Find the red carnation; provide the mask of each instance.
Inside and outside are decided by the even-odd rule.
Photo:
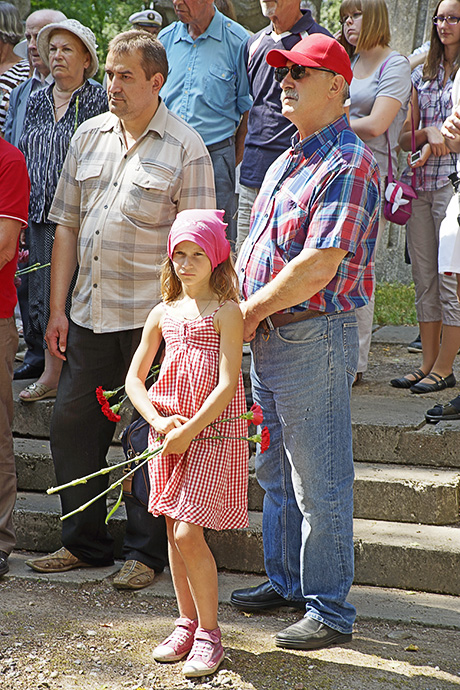
[[[250,409],[251,414],[252,412],[252,417],[248,419],[248,426],[252,423],[257,426],[258,425],[262,424],[263,420],[263,413],[261,407],[256,403],[254,403]]]
[[[102,406],[102,411],[105,416],[111,421],[116,422],[120,421],[121,417],[119,414],[114,413],[107,401],[106,400],[106,404]]]
[[[270,444],[270,434],[268,429],[265,425],[262,430],[261,433],[261,437],[260,452],[263,453],[267,450]]]
[[[108,406],[108,402],[106,397],[105,396],[105,392],[101,385],[96,388],[96,396],[99,403],[103,408],[107,403]]]

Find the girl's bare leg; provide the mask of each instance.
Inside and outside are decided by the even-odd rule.
[[[176,521],[166,516],[167,533],[168,537],[168,547],[169,561],[175,593],[178,604],[180,617],[187,618],[194,621],[197,617],[197,613],[194,601],[191,593],[187,576],[187,571],[183,560],[176,546],[174,538],[174,529]]]
[[[217,628],[218,591],[217,570],[214,558],[205,540],[202,527],[189,523],[178,521],[172,521],[171,528],[173,535],[173,546],[172,550],[173,560],[171,567],[174,572],[173,581],[181,615],[192,619],[198,617],[198,626],[207,630],[213,630]]]

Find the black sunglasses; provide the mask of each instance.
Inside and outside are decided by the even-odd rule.
[[[334,77],[337,73],[331,70],[325,68],[311,67],[307,67],[298,64],[294,64],[290,67],[275,67],[274,72],[274,77],[277,82],[282,82],[286,76],[290,73],[293,80],[298,80],[302,79],[305,75],[306,69],[326,72],[334,75]]]

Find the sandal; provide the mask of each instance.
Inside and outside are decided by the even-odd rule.
[[[23,402],[32,402],[48,398],[55,398],[57,393],[57,388],[50,388],[42,383],[34,382],[26,387],[24,390],[19,393],[19,399]]]
[[[426,378],[434,383],[417,383],[410,388],[410,392],[416,394],[423,394],[437,391],[456,386],[456,380],[454,374],[452,373],[445,378],[434,372],[432,372],[425,377]]]
[[[396,388],[405,389],[409,389],[420,381],[428,375],[419,368],[405,376],[398,378],[393,379],[390,381],[390,385]],[[414,379],[408,379],[407,376],[412,376]]]
[[[435,424],[441,421],[460,420],[460,396],[445,404],[438,403],[432,408],[427,411],[425,415],[426,422],[429,423]]]

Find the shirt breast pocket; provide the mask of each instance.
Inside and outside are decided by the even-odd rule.
[[[94,193],[98,193],[103,185],[100,179],[103,167],[102,163],[81,163],[78,168],[75,175],[75,179],[79,184],[81,197],[80,204],[80,208],[83,212],[87,210],[92,206],[91,201],[93,197]]]
[[[221,111],[226,107],[233,104],[235,91],[235,76],[233,71],[225,67],[217,65],[210,65],[208,73],[204,85],[207,96],[208,103]]]
[[[439,93],[434,91],[426,90],[421,90],[418,94],[418,99],[419,111],[426,114],[429,109],[435,110],[438,106]],[[428,113],[429,118],[433,113]]]
[[[121,209],[122,213],[135,222],[150,223],[157,222],[159,215],[159,209],[171,203],[170,196],[170,190],[171,180],[167,175],[166,171],[155,169],[151,171],[145,168],[141,167],[134,172],[131,178],[131,184],[121,205]]]

